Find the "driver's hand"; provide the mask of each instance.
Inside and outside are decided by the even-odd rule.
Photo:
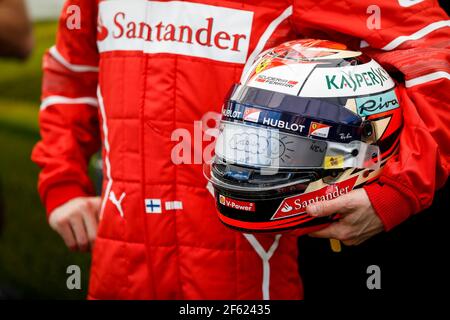
[[[97,232],[99,215],[101,204],[101,197],[79,197],[71,200],[62,205],[51,212],[49,220],[50,225],[63,239],[67,247],[74,251],[78,251],[87,252],[93,247]]]
[[[319,231],[310,234],[310,236],[323,238],[327,238],[340,240],[346,245],[357,245],[365,241],[375,235],[383,231],[384,227],[382,222],[376,213],[364,189],[362,188],[353,191],[329,201],[320,201],[307,207],[307,213],[315,217],[322,217],[331,215],[337,213],[341,216],[340,220],[333,223],[329,226]]]

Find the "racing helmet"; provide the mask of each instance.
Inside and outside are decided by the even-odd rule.
[[[219,219],[227,226],[245,232],[276,232],[292,229],[298,229],[296,234],[301,235],[323,228],[339,216],[313,218],[306,213],[306,207],[314,202],[330,200],[376,180],[387,160],[397,152],[402,122],[402,115],[395,83],[388,73],[375,61],[359,51],[351,51],[343,44],[322,40],[303,39],[288,42],[266,51],[258,57],[253,65],[244,72],[241,83],[234,84],[224,102],[214,158],[204,166],[204,174],[213,186]]]

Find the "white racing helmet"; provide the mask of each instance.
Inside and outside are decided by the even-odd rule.
[[[246,232],[275,232],[292,229],[302,229],[305,234],[323,227],[338,217],[314,218],[306,214],[306,207],[312,203],[336,198],[377,179],[385,163],[397,150],[402,123],[402,116],[394,82],[386,71],[375,61],[358,51],[349,51],[345,45],[324,40],[298,40],[285,43],[262,54],[244,76],[242,83],[233,86],[225,101],[213,160],[204,167],[205,175],[213,185],[219,218],[225,225]]]

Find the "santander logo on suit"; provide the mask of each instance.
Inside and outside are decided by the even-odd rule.
[[[253,12],[249,11],[178,1],[165,2],[137,0],[128,2],[115,1],[100,2],[97,31],[97,37],[99,52],[118,51],[142,51],[146,53],[171,53],[192,56],[233,63],[245,63],[247,56],[253,19]]]

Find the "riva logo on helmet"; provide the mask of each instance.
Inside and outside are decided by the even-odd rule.
[[[236,63],[245,63],[248,51],[253,16],[254,12],[180,1],[163,2],[159,1],[133,0],[135,1],[102,1],[99,5],[99,24],[98,47],[100,52],[115,51],[141,51],[147,53],[172,53],[212,59],[220,61]]]
[[[219,196],[219,200],[220,204],[224,205],[224,206],[239,210],[246,211],[254,212],[255,210],[255,203],[251,202],[241,201],[220,195]]]
[[[367,116],[380,113],[398,108],[399,104],[397,97],[394,90],[389,91],[389,92],[378,95],[366,97],[359,98],[355,98],[357,109],[358,114],[362,116]]]
[[[337,183],[333,185],[327,186],[312,192],[306,193],[288,198],[284,199],[271,219],[272,220],[278,219],[285,218],[297,215],[304,214],[308,205],[321,201],[326,201],[334,199],[338,197],[351,191],[355,184],[358,177],[354,177],[349,179],[342,182]]]

